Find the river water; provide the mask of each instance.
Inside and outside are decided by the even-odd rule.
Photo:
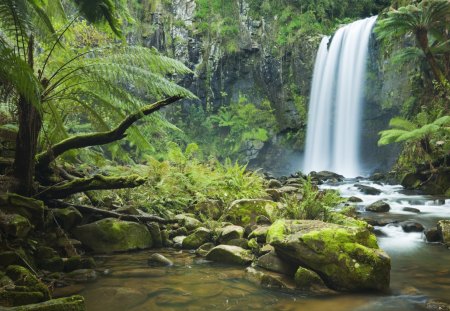
[[[316,296],[296,291],[287,291],[262,288],[246,280],[243,267],[230,266],[207,262],[188,251],[172,250],[157,250],[175,263],[173,267],[153,268],[147,267],[147,259],[153,251],[101,257],[99,268],[108,272],[108,276],[100,277],[97,282],[79,288],[80,292],[86,299],[88,311],[201,310],[281,310],[286,311],[303,310],[307,311],[330,310],[336,311],[345,310],[424,310],[426,301],[430,299],[436,299],[450,303],[450,250],[440,244],[425,243],[423,233],[406,233],[398,226],[393,224],[376,228],[381,235],[378,239],[380,246],[392,257],[391,292],[383,294],[340,294],[324,296]],[[450,199],[402,193],[402,186],[380,185],[362,181],[362,183],[378,188],[383,192],[379,195],[363,195],[354,186],[354,179],[345,182],[321,187],[338,189],[344,197],[357,196],[364,200],[357,206],[360,211],[364,211],[364,206],[380,199],[387,201],[391,206],[391,211],[381,216],[363,212],[365,216],[396,220],[414,220],[422,224],[427,228],[435,227],[437,220],[450,218]],[[419,209],[420,213],[404,212],[403,207],[413,207]]]

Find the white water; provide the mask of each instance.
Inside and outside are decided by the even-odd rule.
[[[357,21],[339,29],[335,34],[328,49],[330,37],[323,38],[316,59],[309,108],[304,170],[306,172],[327,170],[339,173],[347,177],[355,177],[361,174],[359,154],[361,121],[361,107],[363,99],[364,85],[369,39],[377,16]]]

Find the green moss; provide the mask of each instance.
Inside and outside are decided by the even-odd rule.
[[[312,271],[302,267],[299,267],[295,274],[294,280],[295,280],[296,287],[300,289],[307,290],[313,287],[325,287],[325,285],[323,281],[318,274]]]
[[[86,310],[83,297],[78,295],[57,299],[53,299],[37,305],[27,305],[19,307],[14,309],[16,311],[84,311]]]
[[[38,292],[42,293],[44,300],[50,299],[50,293],[47,287],[34,275],[30,271],[23,267],[15,265],[10,265],[6,270],[6,275],[14,282],[16,286],[23,286],[27,287],[27,291],[32,292]]]
[[[284,238],[285,234],[286,227],[286,223],[284,219],[280,219],[280,220],[275,221],[269,228],[267,232],[266,241],[267,243],[271,243],[275,241],[280,241]]]
[[[184,239],[182,243],[183,248],[190,249],[195,249],[199,247],[209,241],[211,237],[211,231],[205,228],[201,227],[197,229],[191,234]]]

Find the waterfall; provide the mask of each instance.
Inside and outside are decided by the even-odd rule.
[[[343,175],[347,177],[355,177],[361,174],[361,166],[359,157],[361,121],[361,107],[363,103],[364,86],[369,39],[377,16],[354,22],[339,29],[333,37],[324,37],[320,45],[315,64],[309,107],[304,169],[306,173],[313,171],[329,170]]]

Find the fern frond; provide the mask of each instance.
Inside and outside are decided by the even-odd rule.
[[[417,129],[417,126],[412,122],[403,118],[397,117],[391,119],[389,125],[390,127],[399,129],[412,131],[413,130]]]

